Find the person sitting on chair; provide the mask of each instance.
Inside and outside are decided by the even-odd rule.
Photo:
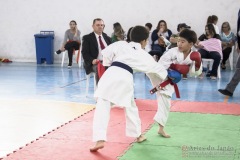
[[[111,44],[111,39],[107,34],[103,33],[104,27],[105,27],[103,19],[97,18],[93,20],[93,26],[92,24],[93,30],[93,32],[84,36],[83,35],[82,54],[84,62],[84,67],[87,75],[91,73],[92,72],[94,72],[96,76],[96,83],[99,80],[97,70],[97,64],[99,60],[102,61],[103,59],[101,52],[104,48]]]
[[[66,30],[64,37],[63,43],[61,49],[59,49],[59,50],[55,52],[55,54],[59,54],[64,51],[66,50],[68,51],[68,55],[69,61],[68,68],[71,68],[72,66],[72,62],[73,54],[74,50],[79,50],[80,44],[81,44],[80,35],[81,34],[79,30],[77,29],[77,25],[76,21],[72,20],[71,22],[70,20],[69,26],[70,24],[70,29]]]
[[[218,67],[222,58],[222,52],[221,39],[219,35],[220,34],[216,34],[213,24],[210,23],[205,26],[205,34],[203,34],[197,39],[199,40],[195,45],[196,48],[198,48],[198,52],[200,53],[202,58],[211,59],[213,59],[214,60],[212,68],[212,70],[208,72],[206,76],[211,78],[212,80],[216,80],[217,78],[217,73]]]
[[[151,36],[152,44],[152,49],[150,53],[152,56],[154,55],[158,56],[156,58],[157,62],[159,59],[163,54],[166,50],[167,45],[166,45],[165,41],[168,40],[168,42],[172,34],[172,31],[168,29],[166,21],[162,20],[161,19],[158,23],[157,28],[153,31]]]
[[[124,38],[126,37],[125,32],[122,27],[120,23],[118,22],[117,22],[113,24],[113,29],[114,31],[111,36],[112,43],[122,40],[126,39]]]
[[[220,35],[222,42],[222,47],[223,59],[221,64],[221,68],[224,69],[226,69],[226,65],[225,67],[226,62],[229,58],[230,54],[232,51],[232,46],[236,45],[235,44],[236,37],[232,31],[231,32],[231,28],[229,22],[223,22],[221,29]]]

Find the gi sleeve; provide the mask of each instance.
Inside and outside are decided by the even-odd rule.
[[[112,63],[114,59],[116,51],[115,53],[115,51],[117,48],[117,46],[113,44],[116,44],[114,43],[108,46],[104,49],[103,49],[101,53],[102,53],[103,57],[103,66],[111,66]]]

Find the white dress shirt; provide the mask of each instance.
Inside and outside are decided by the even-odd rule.
[[[103,34],[99,35],[95,33],[96,38],[98,43],[98,52],[99,50],[97,59],[102,60],[103,60],[101,52],[102,50],[100,46],[99,37],[100,35],[101,37],[101,39],[105,47],[107,47],[108,46],[104,39],[105,38],[101,35]]]

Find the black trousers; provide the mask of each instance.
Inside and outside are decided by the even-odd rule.
[[[69,64],[72,64],[73,55],[73,51],[75,50],[79,50],[80,44],[79,43],[75,41],[70,41],[72,42],[67,42],[64,48],[68,51]]]
[[[210,72],[210,76],[214,76],[217,77],[217,71],[220,64],[221,58],[220,53],[219,53],[215,51],[210,51],[210,52],[203,49],[199,49],[198,51],[201,55],[201,58],[212,59],[214,60],[211,73]]]
[[[222,62],[225,66],[227,60],[228,60],[230,54],[232,50],[232,47],[228,47],[226,48],[222,51],[223,53],[223,58]]]

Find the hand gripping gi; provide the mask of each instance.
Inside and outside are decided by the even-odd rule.
[[[168,78],[171,79],[172,83],[176,84],[177,83],[181,80],[181,74],[177,71],[173,70],[169,69],[171,70],[168,70]]]
[[[171,64],[169,68],[171,69],[168,72],[168,76],[169,78],[165,81],[155,87],[151,90],[150,91],[151,95],[152,94],[158,91],[159,90],[160,90],[167,85],[170,84],[174,85],[174,87],[177,99],[178,98],[180,98],[180,94],[178,88],[176,84],[177,83],[181,80],[181,74],[187,74],[189,71],[190,66],[189,65],[179,64]]]
[[[169,84],[173,85],[176,93],[176,97],[179,98],[180,98],[180,96],[178,88],[176,84],[177,83],[181,80],[181,73],[177,71],[169,69],[168,72],[168,79],[155,87],[151,90],[150,91],[151,95],[152,94],[163,88],[167,85]]]

